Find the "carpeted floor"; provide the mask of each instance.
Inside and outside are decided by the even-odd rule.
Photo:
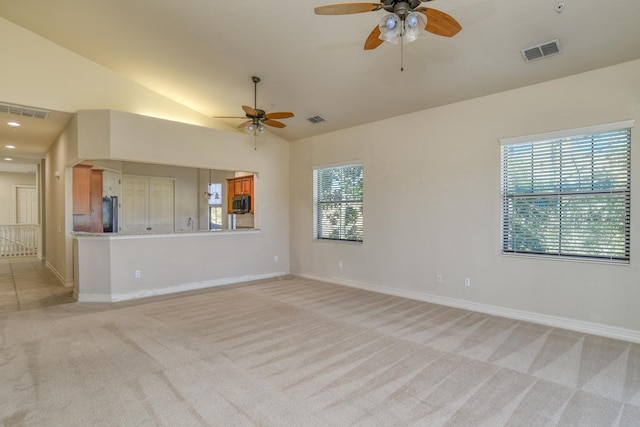
[[[293,277],[115,304],[71,304],[0,314],[0,420],[7,426],[341,426],[640,426],[640,345],[318,282]]]

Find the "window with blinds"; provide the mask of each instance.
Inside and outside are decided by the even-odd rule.
[[[533,254],[630,262],[630,152],[631,132],[629,128],[599,131],[594,133],[533,142],[502,143],[502,253]]]
[[[314,169],[314,238],[321,239],[363,242],[363,166],[358,164],[344,166],[320,168]]]

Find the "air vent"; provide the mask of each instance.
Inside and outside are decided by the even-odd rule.
[[[326,121],[325,120],[323,117],[319,116],[314,116],[307,119],[307,120],[314,124],[322,122]]]
[[[557,39],[552,41],[544,43],[528,48],[521,50],[521,51],[526,63],[534,60],[540,59],[560,53],[559,41]]]
[[[41,119],[45,119],[48,117],[49,111],[45,110],[37,109],[16,105],[0,103],[0,113],[6,113],[13,114],[21,116]]]

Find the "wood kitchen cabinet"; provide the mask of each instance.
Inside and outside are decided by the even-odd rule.
[[[74,231],[81,231],[99,233],[103,232],[102,211],[103,171],[98,169],[92,169],[91,165],[80,164],[73,168],[73,214]]]
[[[227,193],[228,197],[228,211],[229,213],[233,212],[232,203],[233,197],[237,195],[247,195],[251,196],[251,213],[254,213],[254,175],[240,177],[227,179],[228,189]]]
[[[89,216],[89,231],[103,233],[102,203],[103,183],[103,171],[92,169],[90,197],[91,212]]]
[[[72,179],[72,185],[73,213],[74,215],[81,214],[91,214],[91,181],[92,167],[91,165],[79,164],[73,168]]]
[[[243,177],[240,179],[241,183],[241,188],[242,194],[248,194],[252,196],[253,196],[253,176],[249,176],[251,177]]]

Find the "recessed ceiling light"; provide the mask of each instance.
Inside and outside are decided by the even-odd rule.
[[[5,161],[11,161],[14,159],[10,158],[6,157],[8,158],[4,158]]]
[[[21,125],[20,123],[13,121],[11,121],[7,123],[9,126],[14,127],[20,127]]]
[[[13,145],[6,145],[5,148],[11,149],[15,149],[16,147]]]

